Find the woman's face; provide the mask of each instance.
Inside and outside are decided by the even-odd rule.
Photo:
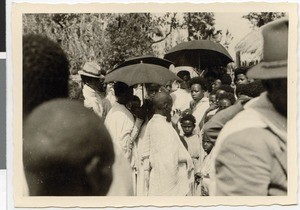
[[[222,83],[220,79],[216,79],[212,84],[212,89],[214,90],[218,88],[222,85]]]
[[[193,84],[191,87],[191,95],[194,101],[197,102],[201,100],[204,96],[204,92],[205,92],[202,88],[200,84]]]

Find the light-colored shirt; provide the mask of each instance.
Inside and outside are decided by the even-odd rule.
[[[209,107],[209,99],[207,97],[203,97],[195,106],[196,107],[191,107],[192,109],[192,115],[195,117],[196,121],[196,127],[195,131],[199,134],[200,132],[199,128],[199,124],[201,121],[206,111]]]
[[[212,155],[214,151],[214,147],[209,154],[205,156],[203,161],[202,164],[200,171],[201,176],[200,183],[202,190],[201,188],[202,195],[203,191],[207,193],[204,194],[209,194],[209,190],[210,184],[211,179],[210,178],[213,166]]]
[[[193,164],[190,156],[184,147],[177,133],[170,123],[166,122],[166,117],[156,114],[155,114],[149,122],[146,129],[145,138],[149,138],[149,143],[147,148],[143,151],[147,154],[145,156],[149,155],[150,172],[149,191],[149,196],[158,196],[162,195],[169,196],[183,196],[188,194],[189,190],[189,186],[193,181]]]
[[[171,95],[173,101],[173,105],[172,110],[174,110],[178,109],[182,111],[183,111],[189,108],[190,103],[192,100],[191,94],[186,90],[179,88],[178,89],[170,94],[170,97]]]
[[[104,116],[103,115],[103,109],[101,97],[98,95],[96,91],[91,88],[87,85],[84,85],[82,90],[84,98],[84,105],[86,108],[93,109],[94,112],[100,117]]]
[[[199,170],[198,167],[199,167],[205,155],[205,153],[202,147],[202,139],[199,135],[195,133],[188,137],[186,136],[184,136],[184,140],[185,140],[188,146],[188,151],[193,161],[195,169],[193,170],[196,172],[200,171]]]
[[[111,136],[113,141],[119,148],[124,153],[125,157],[130,159],[131,154],[127,154],[130,152],[131,153],[130,149],[128,147],[128,141],[131,141],[130,136],[134,126],[134,118],[132,114],[130,112],[124,105],[120,104],[117,102],[115,102],[111,109],[108,113],[104,122]]]

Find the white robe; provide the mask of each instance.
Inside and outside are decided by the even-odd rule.
[[[166,122],[166,117],[156,114],[155,114],[149,122],[146,129],[145,137],[147,142],[144,156],[149,156],[150,171],[149,192],[149,196],[184,196],[188,194],[190,189],[190,184],[193,183],[193,175],[194,177],[192,159],[183,145],[177,133],[170,123]]]

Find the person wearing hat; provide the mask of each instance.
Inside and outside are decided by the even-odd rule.
[[[227,123],[221,131],[216,141],[213,160],[215,165],[213,178],[214,180],[210,187],[214,195],[220,195],[224,196],[229,195],[240,196],[247,195],[256,196],[279,195],[287,195],[287,66],[288,44],[288,19],[284,18],[270,23],[261,28],[264,42],[263,49],[263,61],[259,64],[248,70],[247,74],[248,78],[261,79],[265,90],[258,98],[254,98],[245,105],[243,110]]]
[[[105,117],[111,107],[110,103],[104,102],[103,100],[105,96],[101,97],[102,96],[98,93],[101,92],[105,93],[105,88],[103,88],[99,87],[104,85],[100,83],[100,79],[104,76],[101,75],[100,66],[97,64],[93,62],[86,62],[83,67],[83,69],[78,72],[80,74],[83,84],[83,89],[82,89],[84,100],[84,106],[91,109],[100,117]]]

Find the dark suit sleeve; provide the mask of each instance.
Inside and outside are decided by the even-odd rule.
[[[217,155],[215,164],[216,170],[216,195],[234,195],[239,196],[246,195],[257,196],[268,195],[268,188],[271,178],[270,176],[272,160],[272,154],[266,140],[274,138],[271,133],[264,129],[253,128],[249,128],[231,135],[226,138],[222,144],[219,152]]]

